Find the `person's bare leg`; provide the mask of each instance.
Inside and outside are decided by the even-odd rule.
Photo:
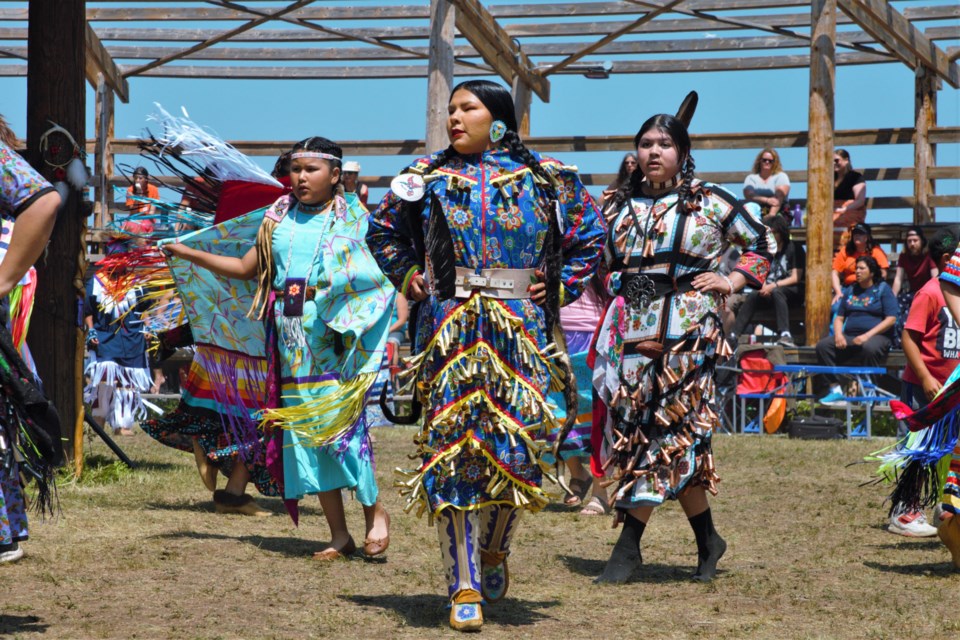
[[[251,475],[242,461],[238,459],[234,465],[225,487],[225,491],[236,496],[241,496],[245,493],[247,485],[251,479]]]
[[[588,469],[585,468],[579,458],[574,455],[565,460],[565,464],[570,471],[571,481],[571,488],[576,494],[568,496],[564,499],[564,504],[568,506],[576,506],[582,504],[586,491],[586,485],[591,482],[592,477]],[[579,495],[583,492],[584,496]]]
[[[318,493],[320,504],[330,530],[331,536],[330,548],[346,555],[355,551],[355,545],[348,531],[341,491],[337,489]]]
[[[224,490],[215,490],[213,495],[215,507],[218,513],[265,517],[272,516],[273,512],[266,510],[259,506],[253,498],[245,493],[246,488],[251,479],[251,474],[241,459],[237,458]]]

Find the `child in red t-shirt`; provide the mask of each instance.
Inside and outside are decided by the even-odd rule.
[[[938,279],[932,279],[916,292],[907,317],[902,335],[902,346],[908,363],[902,375],[901,401],[912,407],[923,407],[934,398],[952,372],[960,363],[960,326],[952,316],[946,304]],[[937,530],[927,523],[921,510],[892,514],[888,530],[901,535],[916,537],[934,536]],[[941,272],[951,257],[955,240],[950,234],[940,232],[930,244],[929,256]],[[901,420],[897,435],[902,438],[908,434],[907,425]]]

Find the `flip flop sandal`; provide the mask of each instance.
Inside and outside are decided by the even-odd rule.
[[[569,483],[570,493],[564,501],[564,506],[575,507],[580,506],[592,486],[593,480],[592,477],[585,480],[577,478],[572,478]]]
[[[593,496],[580,512],[580,515],[589,516],[596,516],[607,515],[609,512],[609,507],[598,496]]]

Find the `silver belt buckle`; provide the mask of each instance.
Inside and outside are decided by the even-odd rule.
[[[486,288],[489,284],[489,278],[485,276],[481,275],[470,275],[467,279],[467,283],[470,288]]]
[[[649,306],[656,294],[656,289],[654,281],[644,274],[639,274],[632,277],[626,286],[622,295],[629,305],[640,311]]]

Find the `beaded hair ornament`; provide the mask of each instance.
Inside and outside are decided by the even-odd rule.
[[[291,154],[291,160],[303,158],[317,158],[339,162],[341,159],[331,154],[313,151],[299,151]]]

